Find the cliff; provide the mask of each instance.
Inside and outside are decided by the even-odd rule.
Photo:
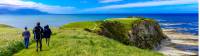
[[[152,19],[140,17],[134,17],[132,18],[121,18],[107,19],[103,21],[89,22],[78,22],[69,24],[62,27],[60,28],[67,28],[80,29],[84,29],[86,31],[96,33],[118,41],[126,45],[136,46],[136,47],[144,49],[153,49],[160,45],[161,40],[163,40],[167,38],[167,36],[163,34],[163,33],[158,22]],[[81,26],[83,27],[80,27]]]
[[[152,19],[148,19],[144,18],[140,19],[141,18],[137,19],[134,19],[129,18],[125,19],[121,19],[107,20],[103,21],[100,25],[100,30],[97,32],[100,34],[119,41],[127,45],[131,45],[135,46],[139,48],[146,49],[153,49],[157,47],[160,43],[162,40],[167,38],[167,36],[163,34],[163,33],[158,22]]]

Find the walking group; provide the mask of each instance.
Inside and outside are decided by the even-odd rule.
[[[34,39],[36,42],[36,50],[37,52],[39,48],[41,52],[42,50],[42,38],[46,38],[46,43],[48,47],[49,45],[50,38],[52,33],[51,30],[48,25],[44,26],[44,29],[40,26],[40,22],[37,22],[36,26],[33,28]],[[27,29],[27,27],[23,28],[26,30],[22,33],[22,35],[24,38],[25,49],[26,48],[28,48],[29,44],[29,39],[31,34],[30,33]]]

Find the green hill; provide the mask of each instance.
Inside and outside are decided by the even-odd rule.
[[[53,30],[58,32],[55,33],[57,34],[52,36],[50,44],[52,44],[48,47],[46,46],[45,41],[44,39],[43,42],[43,51],[37,52],[36,53],[35,43],[30,45],[30,48],[28,49],[24,49],[19,52],[13,55],[16,56],[25,56],[29,55],[36,56],[162,56],[162,54],[152,51],[140,49],[132,46],[127,46],[117,41],[101,36],[98,35],[94,33],[90,33],[82,30]]]
[[[19,52],[14,54],[14,56],[25,56],[29,55],[36,56],[163,56],[163,54],[154,51],[143,49],[142,49],[132,46],[125,45],[115,40],[108,38],[107,37],[98,35],[98,34],[85,31],[84,28],[94,29],[94,30],[98,29],[97,26],[99,26],[99,21],[95,22],[76,22],[64,25],[65,26],[60,27],[60,29],[53,29],[54,34],[53,35],[51,38],[50,45],[48,48],[45,43],[45,39],[43,39],[43,51],[36,52],[36,50],[35,43],[31,44],[29,49],[24,49]],[[124,22],[130,21],[124,19]]]
[[[13,27],[8,25],[2,24],[0,24],[0,27],[3,28],[15,28]]]

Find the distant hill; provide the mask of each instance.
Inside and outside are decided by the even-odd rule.
[[[16,15],[14,14],[19,15],[17,14],[22,15],[20,14],[25,15],[31,15],[34,14],[32,15],[37,14],[48,14],[50,13],[39,11],[40,10],[26,8],[20,9],[12,10],[12,8],[1,8],[0,10],[0,14],[12,14]]]
[[[0,24],[0,27],[3,28],[15,28],[15,27],[3,24]]]

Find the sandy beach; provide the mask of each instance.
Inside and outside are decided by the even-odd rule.
[[[167,56],[197,56],[198,54],[198,36],[196,35],[186,34],[178,33],[173,30],[168,29],[164,29],[163,31],[169,38],[168,40],[164,40],[161,45],[161,47],[158,51],[161,53],[162,53]]]

